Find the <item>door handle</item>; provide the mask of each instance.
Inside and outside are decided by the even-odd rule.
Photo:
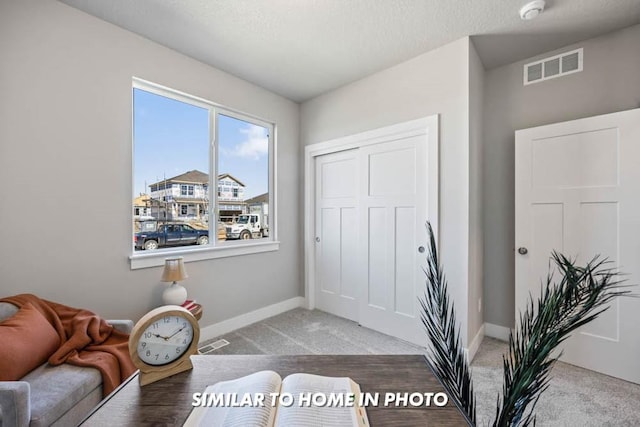
[[[526,255],[528,253],[528,249],[525,247],[522,247],[518,248],[518,253],[521,255]]]

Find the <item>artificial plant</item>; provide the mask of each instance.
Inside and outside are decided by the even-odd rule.
[[[552,259],[560,275],[560,280],[555,282],[553,272],[548,274],[537,303],[530,297],[526,309],[520,315],[515,331],[509,334],[508,355],[503,355],[504,374],[502,395],[498,397],[494,427],[525,426],[535,422],[535,407],[542,392],[548,388],[551,369],[561,353],[554,357],[553,353],[557,346],[570,336],[571,332],[595,319],[608,308],[612,299],[630,293],[619,277],[617,271],[608,267],[608,261],[595,257],[583,267],[576,266],[575,261],[553,251]],[[430,241],[430,251],[427,258],[425,296],[420,302],[422,308],[421,319],[427,333],[428,361],[452,396],[457,400],[471,422],[476,423],[476,404],[468,359],[461,342],[453,303],[449,301],[446,279],[438,259],[434,235],[431,225],[426,223]]]

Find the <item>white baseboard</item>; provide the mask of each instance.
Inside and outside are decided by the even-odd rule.
[[[203,342],[246,326],[299,307],[305,307],[306,302],[304,297],[295,297],[290,299],[247,313],[234,317],[230,319],[201,328],[200,335],[200,342]]]
[[[475,356],[480,346],[485,335],[485,324],[483,324],[477,333],[469,346],[467,350],[467,354],[469,362],[471,362]]]
[[[484,323],[484,330],[485,336],[491,337],[497,339],[504,341],[509,341],[510,328],[488,323]]]

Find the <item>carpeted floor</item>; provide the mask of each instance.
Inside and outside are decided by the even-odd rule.
[[[227,340],[230,344],[207,354],[412,354],[423,353],[423,349],[407,342],[359,326],[353,322],[316,310],[296,309],[235,331],[202,344],[205,345],[220,338]],[[640,426],[640,386],[560,362],[553,368],[551,386],[542,396],[536,408],[538,426]],[[507,349],[506,343],[486,337],[472,363],[472,373],[476,392],[478,425],[488,425],[495,413],[496,400],[502,385],[502,355]]]
[[[564,363],[558,361],[551,373],[552,379],[549,387],[542,395],[536,407],[537,426],[640,426],[640,385],[635,384]],[[472,363],[472,374],[476,391],[478,425],[488,425],[495,413],[496,397],[502,388],[502,354],[507,351],[507,343],[490,338],[485,338]]]

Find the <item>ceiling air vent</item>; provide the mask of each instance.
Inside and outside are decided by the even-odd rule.
[[[530,63],[524,66],[524,85],[535,83],[562,76],[573,73],[582,71],[583,67],[583,49],[581,48],[575,50]]]

